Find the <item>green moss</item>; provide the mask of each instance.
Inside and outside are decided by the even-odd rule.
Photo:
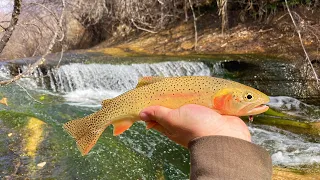
[[[33,117],[33,115],[25,113],[22,113],[10,111],[0,111],[0,118],[7,127],[10,128],[19,129],[23,127],[27,124],[30,117]]]
[[[0,140],[1,138],[0,143],[0,153],[1,157],[2,155],[7,153],[8,149],[7,151],[7,146],[4,140],[8,137],[5,137],[8,135],[4,134],[0,134]]]
[[[45,103],[56,104],[61,104],[61,102],[64,102],[64,98],[60,96],[58,96],[47,94],[38,94],[35,96],[33,97],[35,98],[41,102]]]
[[[194,61],[213,62],[217,61],[226,60],[236,60],[243,61],[252,62],[271,61],[288,62],[288,59],[280,58],[276,56],[263,54],[204,54],[195,54],[197,53],[190,54],[186,54],[164,55],[146,54],[138,53],[140,54],[135,53],[131,53],[126,52],[126,56],[120,56],[115,55],[111,56],[107,56],[103,52],[103,50],[99,50],[97,51],[89,51],[78,53],[79,57],[84,56],[87,58],[80,58],[67,60],[66,62],[82,63],[86,64],[97,63],[120,64],[144,63],[154,63],[168,61],[178,61],[182,60],[189,61],[187,60]]]
[[[264,114],[272,116],[283,117],[288,116],[286,114],[276,111],[270,108],[264,113]]]
[[[311,137],[316,137],[314,138],[319,139],[320,135],[320,130],[313,125],[316,123],[300,122],[295,120],[287,119],[284,117],[279,117],[264,115],[254,116],[254,123],[259,124],[274,126],[275,126],[282,129],[290,131],[294,133],[300,134],[311,135]],[[246,117],[241,118],[246,121],[248,121],[248,118]]]

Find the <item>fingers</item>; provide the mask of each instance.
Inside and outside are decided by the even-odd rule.
[[[157,124],[152,128],[154,129],[165,135],[166,135],[166,132],[164,128],[162,128],[164,127],[158,124]]]
[[[147,108],[146,108],[140,112],[139,117],[140,115],[141,120],[148,122],[149,121],[155,121],[161,125],[162,126],[167,127],[171,125],[170,122],[170,120],[168,114],[173,110],[168,108],[160,106],[151,106]]]
[[[153,128],[155,125],[159,124],[155,121],[146,121],[146,128],[147,130]]]
[[[232,130],[234,127],[238,127],[237,128],[235,131],[241,132],[245,138],[241,138],[248,141],[251,142],[251,135],[249,129],[248,131],[248,126],[245,124],[243,120],[238,117],[232,116],[225,116],[225,119],[230,122],[231,125],[232,123]]]

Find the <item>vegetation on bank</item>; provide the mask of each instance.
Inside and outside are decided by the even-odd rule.
[[[55,52],[62,52],[72,49],[84,49],[92,47],[117,47],[110,51],[119,50],[127,52],[133,51],[142,54],[177,55],[194,53],[201,54],[214,54],[218,53],[233,54],[260,53],[278,55],[285,58],[308,59],[303,63],[310,68],[314,78],[319,81],[316,68],[319,63],[320,27],[319,12],[319,0],[310,0],[306,1],[298,0],[285,1],[275,0],[232,1],[222,0],[138,0],[73,0],[69,1],[63,0],[44,1],[36,0],[13,0],[14,4],[9,4],[6,10],[10,7],[15,10],[10,14],[0,13],[4,21],[0,21],[0,39],[0,59],[12,59],[24,57],[41,56],[31,67],[29,71],[14,80],[31,73],[34,69],[45,61],[48,53]],[[9,81],[0,84],[6,84],[13,81]]]
[[[123,42],[130,41],[142,33],[153,35],[161,33],[164,30],[184,22],[191,22],[191,29],[187,35],[192,36],[193,42],[188,49],[190,51],[197,50],[197,41],[201,41],[203,30],[220,28],[216,36],[222,33],[229,35],[229,29],[241,24],[250,25],[272,26],[282,19],[288,19],[283,25],[283,29],[289,30],[291,35],[295,35],[293,25],[290,21],[284,1],[276,0],[271,1],[267,0],[240,1],[214,0],[144,0],[140,1],[136,0],[96,0],[92,1],[84,0],[73,0],[69,1],[61,0],[48,1],[30,0],[15,0],[14,8],[22,11],[19,16],[12,14],[12,17],[18,20],[17,26],[12,26],[10,21],[11,17],[11,13],[4,13],[5,9],[0,11],[0,15],[5,21],[0,21],[0,37],[3,38],[5,33],[13,29],[10,27],[15,27],[13,34],[3,51],[0,55],[0,59],[10,59],[24,57],[38,56],[45,53],[50,43],[51,37],[58,31],[58,37],[52,49],[53,52],[71,49],[88,48],[96,45],[102,42],[113,40],[113,45]],[[294,9],[294,17],[305,32],[311,37],[307,37],[308,42],[319,42],[319,19],[317,10],[320,6],[319,0],[310,0],[306,1],[298,0],[292,0],[288,2],[290,8]],[[58,21],[63,9],[65,13],[63,17],[61,26]],[[9,3],[7,9],[14,5]],[[161,34],[161,36],[171,36],[167,34]],[[258,31],[261,29],[257,29],[253,31]],[[189,46],[186,43],[184,47]],[[21,8],[17,8],[20,4]]]

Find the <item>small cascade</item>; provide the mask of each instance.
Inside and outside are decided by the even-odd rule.
[[[210,70],[204,63],[198,62],[188,62],[180,61],[178,62],[166,62],[150,64],[113,65],[109,64],[76,64],[64,65],[55,70],[49,71],[51,75],[49,75],[50,81],[50,86],[51,90],[64,93],[78,90],[91,89],[109,90],[122,92],[134,88],[139,78],[145,76],[162,76],[166,77],[175,76],[194,76],[199,75],[206,76],[210,75]]]
[[[72,105],[85,106],[100,106],[100,102],[104,99],[108,98],[112,98],[135,87],[140,77],[149,76],[161,76],[165,77],[180,76],[210,76],[210,70],[208,66],[201,62],[195,62],[176,61],[172,62],[165,62],[149,64],[145,63],[125,65],[101,64],[84,64],[76,63],[65,65],[63,65],[57,69],[47,67],[46,70],[39,68],[37,70],[34,74],[34,78],[28,79],[24,79],[24,86],[28,86],[30,88],[46,89],[56,93],[62,93],[66,100]]]
[[[210,76],[211,72],[209,67],[205,63],[201,62],[169,61],[168,62],[131,64],[127,65],[117,64],[88,64],[74,63],[62,65],[58,68],[52,66],[38,67],[31,77],[21,79],[19,83],[28,89],[48,90],[54,93],[62,94],[66,100],[72,105],[87,106],[100,106],[100,102],[104,99],[108,98],[112,98],[135,87],[140,77],[149,76],[161,76],[165,77],[180,76]],[[22,65],[15,71],[6,66],[2,66],[2,69],[0,73],[0,78],[5,79],[9,79],[10,75],[14,75],[26,71],[28,66]]]

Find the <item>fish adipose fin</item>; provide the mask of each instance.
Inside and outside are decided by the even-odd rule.
[[[136,88],[151,84],[157,82],[161,81],[165,79],[165,77],[156,77],[149,76],[145,77],[139,78],[138,85],[137,83]]]

